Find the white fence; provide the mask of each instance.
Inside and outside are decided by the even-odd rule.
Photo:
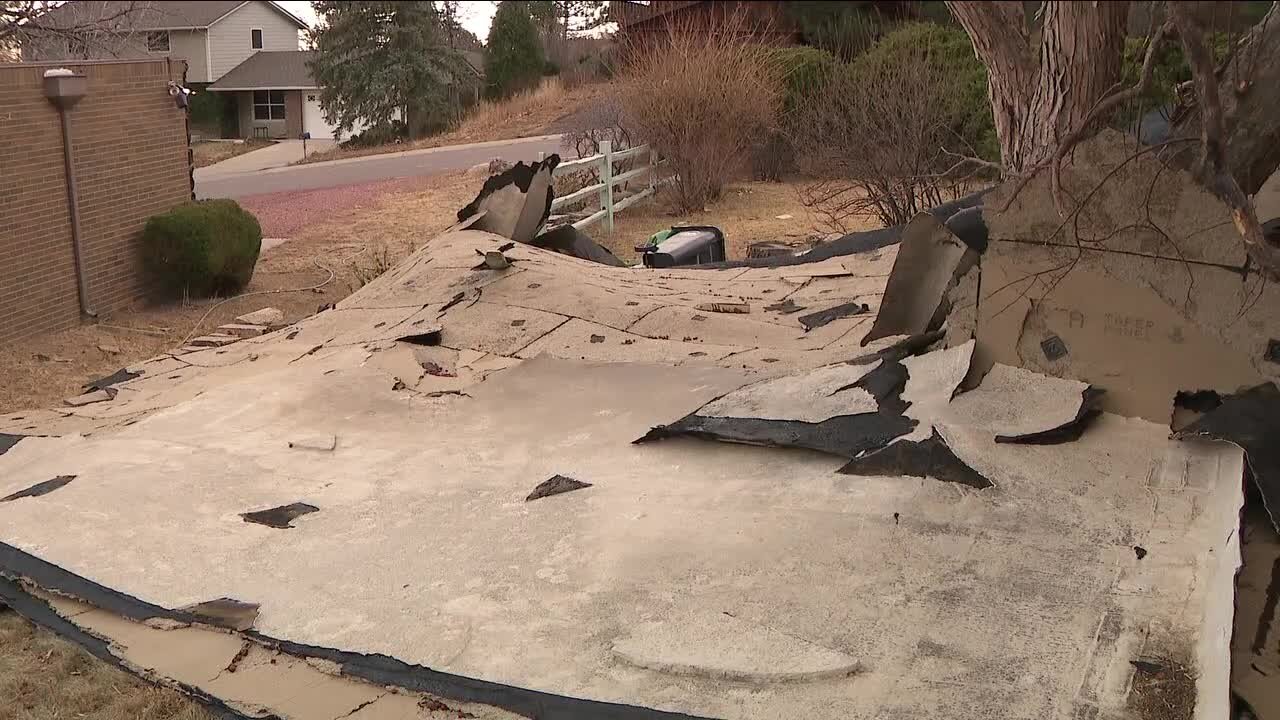
[[[588,169],[596,169],[600,182],[554,199],[551,208],[552,212],[564,207],[574,205],[592,196],[598,197],[598,210],[573,224],[575,228],[581,229],[603,220],[605,233],[612,233],[614,214],[654,194],[657,183],[656,170],[659,164],[657,153],[646,144],[613,153],[611,140],[600,141],[600,154],[561,163],[554,169],[553,177]],[[646,177],[648,184],[647,189],[614,202],[615,187]],[[614,164],[634,157],[646,157],[648,164],[614,175]]]

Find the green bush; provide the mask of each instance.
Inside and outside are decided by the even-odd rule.
[[[892,21],[882,16],[871,3],[839,3],[824,1],[797,0],[785,4],[785,11],[798,28],[805,42],[809,45],[829,52],[846,61],[851,61],[863,52],[892,26]]]
[[[840,64],[839,60],[829,52],[815,48],[799,46],[778,49],[773,51],[782,81],[782,104],[778,127],[772,129],[751,148],[751,163],[753,176],[758,180],[781,181],[784,175],[795,170],[795,150],[790,138],[793,132],[790,122],[806,101],[819,101],[816,97]]]
[[[262,235],[258,220],[230,198],[187,203],[149,219],[143,231],[144,263],[167,292],[195,297],[204,297],[237,292],[249,283],[260,252]]]
[[[1181,46],[1176,39],[1167,39],[1157,52],[1148,91],[1142,95],[1138,101],[1118,110],[1115,120],[1121,126],[1129,124],[1148,110],[1167,105],[1175,100],[1175,87],[1192,79],[1191,70],[1185,59]],[[1145,38],[1129,37],[1125,42],[1122,70],[1122,80],[1126,87],[1134,85],[1140,80],[1142,66],[1146,51]],[[1214,57],[1215,64],[1223,60],[1231,46],[1231,38],[1225,33],[1215,33],[1209,36],[1210,49]]]
[[[887,66],[901,64],[903,57],[925,52],[938,74],[945,78],[951,91],[948,95],[952,102],[946,113],[950,119],[949,128],[956,142],[948,148],[995,162],[1001,157],[989,98],[987,69],[976,56],[969,37],[962,28],[926,22],[904,24],[878,41],[852,64],[854,73],[874,73]]]
[[[797,46],[777,50],[778,62],[782,74],[784,95],[783,100],[783,110],[784,114],[793,112],[824,85],[839,65],[839,60],[829,52],[816,48]]]

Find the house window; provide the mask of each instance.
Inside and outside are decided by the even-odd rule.
[[[285,120],[285,90],[257,90],[253,92],[254,112],[254,120]]]
[[[170,51],[170,35],[168,31],[158,31],[154,32],[148,32],[146,36],[146,45],[148,52],[155,53],[164,53]]]
[[[263,29],[251,29],[251,47],[254,49],[263,49]]]

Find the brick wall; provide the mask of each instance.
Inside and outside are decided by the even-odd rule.
[[[146,219],[190,199],[192,191],[185,110],[178,109],[166,90],[169,79],[181,81],[185,67],[180,62],[142,61],[63,64],[88,76],[88,94],[71,111],[72,137],[79,194],[83,256],[91,306],[100,316],[128,305],[145,296],[148,284],[140,264],[139,236]],[[0,64],[0,344],[8,344],[26,335],[71,327],[80,322],[59,114],[43,94],[43,72],[54,65],[47,64]]]

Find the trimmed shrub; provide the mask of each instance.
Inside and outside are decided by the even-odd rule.
[[[788,47],[776,51],[783,82],[783,115],[794,113],[807,99],[811,98],[828,80],[840,63],[836,56],[824,50],[808,47]]]
[[[802,190],[802,201],[826,219],[831,228],[844,231],[848,222],[862,222],[870,214],[888,226],[905,222],[919,212],[936,205],[964,188],[964,179],[949,152],[998,157],[998,146],[986,93],[986,76],[962,31],[928,24],[911,24],[889,35],[852,63],[839,66],[815,96],[800,104],[793,121],[793,140],[801,169],[815,180]]]
[[[904,24],[877,42],[853,63],[856,72],[863,74],[883,74],[890,67],[924,55],[932,73],[942,78],[948,87],[946,113],[949,130],[958,142],[948,144],[948,148],[995,162],[1000,159],[1000,148],[995,129],[989,96],[987,69],[976,56],[968,35],[961,28],[926,22]]]
[[[260,252],[262,233],[257,219],[230,198],[187,203],[149,219],[143,231],[144,263],[167,292],[194,297],[203,297],[238,292],[250,282]]]

